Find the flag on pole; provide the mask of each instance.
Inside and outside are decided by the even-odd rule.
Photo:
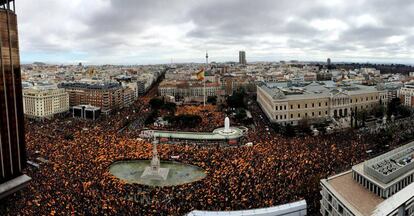
[[[197,79],[200,81],[203,81],[205,78],[205,72],[203,67],[198,73],[197,71],[196,77],[197,75]]]

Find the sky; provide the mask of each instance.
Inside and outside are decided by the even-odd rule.
[[[329,57],[334,62],[373,62],[414,64],[414,1],[405,0],[246,0],[72,0],[18,0],[16,4],[18,17],[21,60],[25,64],[37,61],[49,63],[74,64],[81,62],[85,64],[146,64],[200,62],[205,62],[205,52],[208,51],[210,61],[222,62],[229,61],[238,61],[238,50],[245,50],[247,62],[288,60],[317,61],[325,61]]]

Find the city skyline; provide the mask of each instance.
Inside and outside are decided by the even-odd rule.
[[[123,1],[116,4],[110,0],[74,1],[69,5],[61,1],[43,0],[35,3],[27,0],[23,0],[17,6],[17,12],[21,13],[19,23],[22,63],[31,63],[35,61],[63,64],[74,64],[81,62],[88,64],[153,64],[168,63],[203,62],[205,50],[209,50],[210,60],[218,62],[237,61],[239,50],[245,50],[248,55],[247,62],[289,60],[312,61],[325,61],[329,57],[335,62],[359,62],[412,64],[414,60],[414,37],[411,13],[414,3],[399,0],[398,2],[360,0],[349,3],[345,1],[318,1],[310,3],[298,0],[277,2],[265,0],[253,3],[249,1],[210,1],[206,2],[177,0],[172,3],[164,1]],[[47,5],[48,10],[44,10],[43,5]]]

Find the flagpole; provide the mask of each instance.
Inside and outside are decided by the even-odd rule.
[[[206,81],[205,74],[207,70],[208,66],[208,53],[206,50],[206,70],[204,72],[204,91],[203,89],[204,93],[204,107],[206,104]]]

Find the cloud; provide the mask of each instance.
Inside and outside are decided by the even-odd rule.
[[[384,0],[357,0],[353,1],[339,0],[317,0],[313,1],[301,0],[210,0],[206,1],[190,0],[95,0],[84,1],[76,0],[70,2],[55,0],[22,0],[17,3],[18,8],[20,45],[23,61],[29,62],[35,60],[53,62],[66,60],[62,63],[73,63],[81,57],[83,61],[95,64],[123,64],[168,63],[172,57],[178,61],[191,61],[202,62],[205,50],[209,50],[211,61],[237,60],[238,50],[245,49],[251,59],[281,60],[288,58],[323,60],[329,57],[336,59],[362,58],[367,59],[387,59],[391,62],[403,58],[408,62],[414,60],[414,25],[412,21],[414,17],[414,2],[403,0],[388,1]],[[51,56],[47,59],[33,59],[37,57]]]

